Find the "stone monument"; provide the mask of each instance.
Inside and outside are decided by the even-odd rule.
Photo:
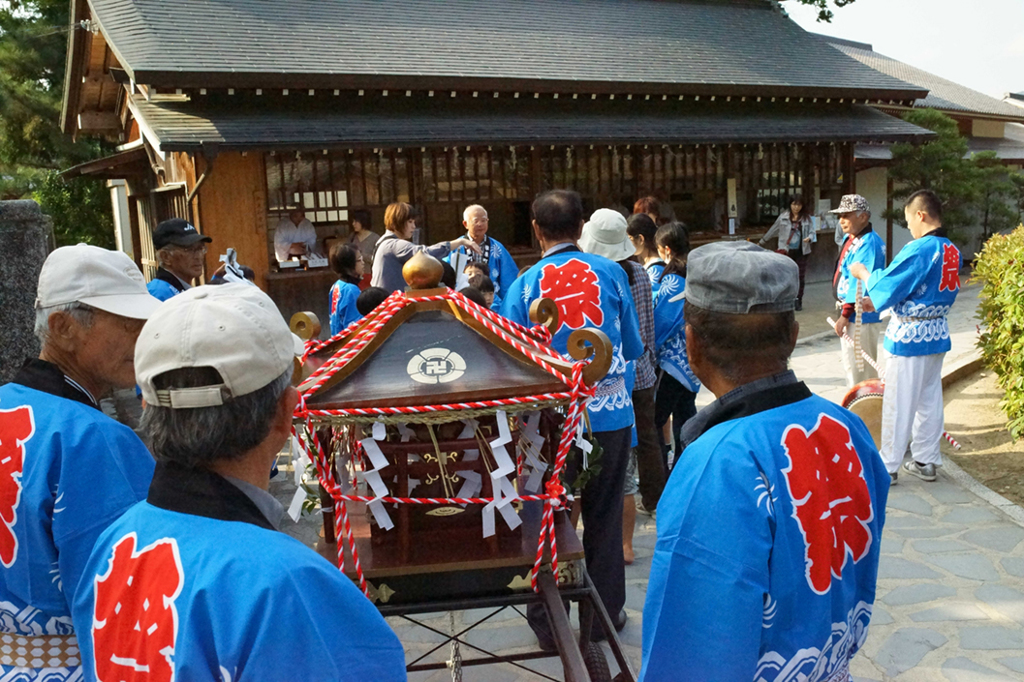
[[[25,358],[38,356],[40,346],[34,335],[34,304],[39,273],[45,259],[53,247],[52,219],[42,213],[38,204],[30,200],[0,201],[0,384],[9,381],[21,366]]]

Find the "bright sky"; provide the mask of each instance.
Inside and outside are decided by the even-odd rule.
[[[856,0],[850,5],[833,9],[835,15],[831,24],[816,21],[817,11],[794,1],[783,2],[784,9],[804,30],[871,44],[875,51],[991,96],[1001,98],[1004,92],[1024,92],[1024,0]]]

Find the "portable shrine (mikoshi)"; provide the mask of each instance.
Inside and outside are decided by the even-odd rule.
[[[410,289],[394,293],[371,313],[326,342],[311,342],[298,370],[301,399],[295,413],[296,434],[316,467],[324,515],[324,537],[317,549],[337,563],[385,613],[444,611],[503,604],[544,603],[547,607],[568,680],[602,679],[601,665],[595,671],[589,623],[594,614],[611,639],[620,670],[629,670],[610,622],[586,575],[581,545],[565,514],[566,487],[562,479],[567,459],[590,451],[584,428],[587,400],[611,364],[611,344],[597,329],[578,329],[569,339],[570,360],[550,348],[551,330],[558,326],[555,302],[542,298],[530,309],[533,328],[525,328],[441,285],[441,263],[419,253],[402,270]],[[578,600],[586,620],[576,647],[561,599]],[[293,317],[292,330],[314,332],[315,321],[302,314]],[[437,668],[437,664],[410,665],[410,671]]]

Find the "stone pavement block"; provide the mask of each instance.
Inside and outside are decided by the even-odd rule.
[[[886,518],[884,527],[886,531],[893,529],[900,529],[930,525],[931,521],[917,516],[911,516],[903,514],[888,514]]]
[[[1001,585],[985,585],[977,589],[974,594],[977,598],[995,608],[1008,617],[1024,625],[1024,592]]]
[[[1012,682],[1013,678],[976,663],[966,658],[959,657],[947,660],[942,667],[942,672],[946,679],[952,682]]]
[[[877,604],[873,607],[870,623],[871,626],[881,626],[890,624],[895,622],[887,610],[880,608]]]
[[[960,554],[958,555],[936,555],[928,557],[928,562],[960,577],[976,580],[993,582],[1001,579],[989,558],[979,554]]]
[[[961,551],[968,551],[972,549],[969,545],[955,540],[946,540],[924,539],[915,541],[911,544],[915,550],[924,554],[931,554]]]
[[[646,596],[647,582],[644,580],[642,584],[636,583],[631,583],[627,582],[626,587],[626,608],[642,613]]]
[[[957,590],[949,586],[936,583],[922,583],[918,584],[898,587],[881,596],[881,601],[891,606],[902,606],[928,602],[955,595]]]
[[[957,484],[941,478],[932,485],[927,488],[927,493],[941,504],[964,504],[976,501],[978,498],[962,488]]]
[[[514,620],[518,620],[525,624],[526,621],[513,608],[509,607],[498,612],[498,608],[490,608],[472,609],[460,612],[463,627],[468,626],[486,617],[490,616],[483,624],[487,624]],[[519,609],[525,613],[525,606],[521,606]]]
[[[955,527],[933,526],[930,527],[896,528],[890,530],[895,533],[906,538],[928,538],[943,537],[956,534],[963,531],[963,527]],[[890,528],[886,525],[885,532],[889,532]]]
[[[905,490],[900,490],[898,485],[890,495],[887,502],[887,509],[898,509],[922,516],[932,516],[932,505],[920,496]]]
[[[1010,574],[1016,577],[1024,577],[1024,558],[1012,557],[1006,557],[1000,560],[1003,568]]]
[[[515,648],[533,648],[537,646],[537,640],[532,630],[527,625],[503,626],[502,627],[474,629],[464,635],[465,640],[486,651],[497,652]]]
[[[882,555],[879,563],[878,578],[883,579],[887,578],[904,579],[926,579],[937,578],[941,575],[924,564],[902,558],[889,555]]]
[[[944,515],[940,520],[945,523],[969,525],[974,525],[996,521],[999,517],[994,513],[980,506],[965,507],[957,508]]]
[[[996,659],[999,663],[1016,672],[1024,673],[1024,656],[1020,657],[1009,657]]]
[[[1016,525],[1006,524],[998,527],[974,530],[964,534],[962,539],[982,547],[1004,553],[1012,551],[1024,538],[1024,529]]]
[[[932,622],[955,621],[984,620],[988,619],[988,615],[973,603],[948,603],[933,608],[911,614],[911,619],[916,622]]]
[[[883,537],[881,543],[880,552],[887,554],[901,554],[904,549],[905,542],[903,539],[892,537]]]
[[[934,630],[918,628],[901,628],[892,634],[873,658],[876,664],[880,665],[888,676],[893,677],[914,667],[930,652],[942,646],[948,641],[946,637]]]
[[[1014,650],[1024,647],[1024,634],[1018,629],[1013,629],[998,627],[973,627],[960,629],[960,647],[965,650]]]

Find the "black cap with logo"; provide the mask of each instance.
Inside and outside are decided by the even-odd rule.
[[[178,218],[171,218],[158,224],[153,233],[153,242],[154,250],[159,250],[169,245],[173,245],[187,247],[201,241],[209,243],[212,239],[199,233],[194,226],[185,220]]]

